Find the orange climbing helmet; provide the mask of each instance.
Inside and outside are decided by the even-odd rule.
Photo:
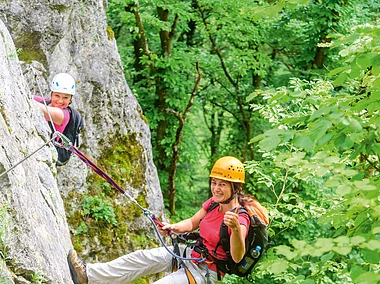
[[[231,182],[244,183],[245,177],[245,173],[243,164],[236,158],[231,156],[226,156],[217,160],[214,165],[209,176],[210,177],[216,178],[229,181]]]

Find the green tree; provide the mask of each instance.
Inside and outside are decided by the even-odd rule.
[[[292,281],[296,283],[378,283],[380,279],[379,270],[379,210],[380,206],[378,191],[380,187],[379,176],[380,143],[378,107],[380,103],[380,70],[378,66],[380,55],[376,51],[379,47],[380,26],[366,25],[360,26],[349,36],[335,36],[332,48],[346,46],[340,50],[342,66],[330,72],[330,76],[335,77],[334,81],[316,80],[310,82],[297,79],[293,80],[291,88],[280,88],[275,91],[262,93],[267,99],[267,106],[260,106],[260,112],[273,121],[272,129],[255,138],[263,152],[269,153],[267,157],[271,166],[271,170],[267,170],[268,160],[262,165],[252,164],[250,169],[257,172],[257,184],[271,188],[276,200],[271,211],[272,218],[271,229],[272,234],[282,232],[281,245],[271,249],[266,260],[258,268],[257,279]]]

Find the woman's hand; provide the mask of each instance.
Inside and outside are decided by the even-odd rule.
[[[167,228],[171,226],[172,225],[165,222],[161,222],[162,225],[163,223],[163,226],[156,224],[158,225],[156,225],[161,236],[167,236],[169,233],[170,229]]]
[[[157,225],[159,232],[162,236],[165,236],[169,234],[169,232],[173,232],[178,234],[182,234],[187,232],[191,232],[198,228],[199,226],[200,220],[205,216],[207,212],[202,208],[190,218],[186,219],[174,224],[170,224],[165,222],[160,223],[164,225],[163,226]]]
[[[240,229],[240,226],[238,218],[238,208],[233,212],[229,211],[225,213],[223,222],[230,228],[231,228],[231,230],[235,231]]]

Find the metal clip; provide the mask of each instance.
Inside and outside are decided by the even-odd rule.
[[[67,137],[61,133],[57,131],[53,133],[53,142],[55,146],[66,149],[69,149],[70,146],[72,146],[72,142],[70,141],[68,137]],[[60,139],[60,141],[57,141],[56,138],[59,137]]]

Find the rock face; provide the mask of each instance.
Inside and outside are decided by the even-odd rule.
[[[0,177],[0,257],[0,283],[72,283],[66,261],[66,255],[76,234],[68,213],[80,207],[78,194],[91,195],[93,172],[84,163],[74,156],[66,166],[56,169],[56,150],[51,144],[41,147],[48,142],[50,131],[40,111],[31,98],[33,94],[49,96],[49,82],[56,73],[69,72],[76,80],[76,94],[71,105],[82,114],[86,124],[79,149],[94,161],[106,166],[109,174],[116,172],[123,177],[120,185],[148,209],[158,215],[164,215],[163,201],[156,170],[152,158],[149,129],[140,107],[125,81],[121,62],[112,33],[107,27],[105,11],[107,3],[103,1],[67,1],[63,0],[43,1],[31,1],[14,0],[0,2],[0,170],[0,174],[9,169],[41,146],[39,151]],[[74,241],[83,241],[79,246],[83,257],[89,260],[107,261],[107,243],[99,240],[100,235],[84,242],[83,237]],[[134,212],[122,225],[118,219],[118,227],[125,225],[128,232],[147,232],[151,225],[141,213]],[[118,206],[130,206],[129,199],[119,195],[114,198]],[[120,246],[127,250],[134,246]],[[113,256],[121,253],[113,250]],[[95,256],[100,250],[104,253]]]
[[[22,162],[12,170],[0,177],[0,199],[1,203],[0,216],[1,223],[0,240],[0,246],[3,260],[0,278],[0,283],[14,283],[12,279],[19,283],[26,283],[37,275],[48,282],[70,283],[70,277],[68,267],[66,263],[66,253],[71,246],[69,230],[67,225],[63,203],[55,179],[56,171],[52,157],[55,150],[50,146],[45,146],[34,155]],[[2,173],[47,142],[44,138],[48,132],[45,122],[31,100],[28,86],[23,76],[12,40],[3,23],[0,21],[0,79],[0,115],[0,143],[1,147],[0,156],[0,172]],[[42,126],[37,129],[36,125]]]

